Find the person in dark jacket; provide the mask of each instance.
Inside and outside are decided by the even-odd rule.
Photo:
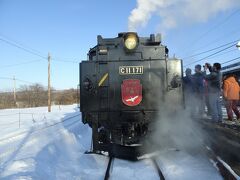
[[[208,87],[208,83],[204,78],[204,84],[203,82],[204,86],[204,95],[205,105],[207,108],[207,113],[206,111],[207,116],[211,116],[211,110],[209,100],[209,92]]]
[[[187,68],[185,72],[186,75],[183,77],[184,91],[187,96],[188,93],[192,93],[192,73],[191,75],[192,72],[190,68]]]
[[[195,73],[192,78],[193,93],[193,97],[194,103],[191,105],[194,106],[194,113],[193,115],[197,118],[202,118],[204,114],[205,103],[204,102],[204,80],[204,76],[201,70],[201,65],[199,64],[195,66]]]
[[[184,93],[185,101],[185,105],[186,109],[190,110],[191,113],[192,111],[192,96],[193,98],[192,93],[193,93],[192,80],[192,72],[190,68],[187,68],[185,71],[185,76],[183,78]]]
[[[211,112],[211,116],[213,121],[216,122],[222,122],[222,106],[220,100],[221,91],[222,75],[220,71],[221,69],[221,64],[219,63],[214,63],[212,67],[211,68],[210,64],[206,63],[205,66],[205,75],[204,77],[208,84],[209,101]],[[206,70],[210,70],[210,74],[208,75],[206,75]]]

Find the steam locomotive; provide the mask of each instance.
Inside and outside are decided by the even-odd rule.
[[[88,55],[88,60],[80,62],[80,109],[82,113],[82,119],[83,123],[87,123],[92,129],[92,152],[96,152],[106,151],[113,154],[117,152],[121,148],[134,146],[143,142],[147,135],[151,130],[150,125],[159,120],[158,115],[162,106],[164,106],[166,101],[170,99],[175,105],[183,103],[182,83],[181,81],[183,73],[182,70],[182,60],[168,57],[168,48],[161,44],[161,38],[160,34],[155,35],[151,33],[150,37],[139,37],[137,33],[133,32],[126,32],[124,33],[119,33],[117,37],[113,38],[103,38],[99,34],[97,37],[97,45],[89,50]]]

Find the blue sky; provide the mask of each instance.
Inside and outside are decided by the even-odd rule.
[[[96,36],[100,34],[104,37],[115,37],[120,32],[128,31],[128,20],[133,9],[137,7],[137,1],[121,0],[84,0],[80,1],[76,0],[43,0],[39,1],[25,0],[0,0],[0,39],[0,79],[0,91],[12,90],[13,82],[2,77],[12,78],[14,76],[18,79],[34,83],[37,82],[47,86],[47,60],[39,56],[46,57],[49,51],[52,57],[51,69],[52,79],[52,86],[58,89],[76,88],[79,80],[79,73],[78,62],[87,59],[87,51],[96,44]],[[180,14],[176,19],[177,24],[173,27],[165,27],[161,23],[166,21],[167,13],[159,15],[158,8],[151,12],[145,26],[137,26],[136,29],[140,36],[147,36],[151,33],[163,32],[163,44],[168,46],[171,54],[183,59],[185,66],[191,62],[202,58],[214,52],[212,52],[191,58],[184,58],[199,52],[205,51],[223,44],[240,39],[240,11],[235,11],[240,7],[239,3],[234,2],[234,6],[211,13],[203,20],[199,19],[190,13],[190,17],[179,18]],[[208,62],[212,63],[216,61],[223,62],[240,56],[240,52],[234,47],[232,47],[217,56],[213,59],[207,59],[200,62],[201,63]],[[7,43],[5,41],[16,44],[41,56],[32,54]],[[17,87],[25,83],[21,81],[17,81]],[[160,12],[168,10],[167,7]],[[201,9],[207,7],[198,7]],[[191,67],[196,64],[192,64]]]

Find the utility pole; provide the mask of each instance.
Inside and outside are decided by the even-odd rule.
[[[13,78],[13,84],[14,84],[13,88],[14,102],[14,106],[16,106],[16,80],[14,75]]]
[[[48,112],[51,112],[51,90],[50,77],[51,77],[50,74],[50,63],[51,57],[49,52],[48,54]]]

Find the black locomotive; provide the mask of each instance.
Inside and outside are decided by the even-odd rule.
[[[136,144],[140,144],[150,131],[150,124],[161,119],[157,116],[166,99],[171,99],[175,105],[183,103],[182,82],[181,83],[182,74],[182,61],[178,59],[168,57],[168,51],[167,47],[161,44],[161,36],[152,34],[148,37],[139,37],[135,32],[127,32],[125,33],[119,33],[117,38],[103,38],[99,35],[97,38],[97,45],[89,50],[88,56],[89,60],[80,62],[80,107],[82,114],[82,122],[89,124],[92,129],[92,148],[93,152],[107,151],[112,152],[120,147],[134,146]]]

